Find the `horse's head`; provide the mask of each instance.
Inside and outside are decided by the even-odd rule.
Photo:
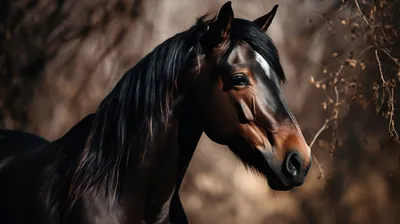
[[[234,18],[231,3],[227,2],[221,8],[216,18],[209,23],[206,29],[207,31],[202,38],[203,55],[198,72],[194,89],[197,97],[197,103],[202,107],[204,130],[208,137],[218,143],[226,145],[247,165],[255,169],[267,177],[270,188],[277,190],[286,190],[302,185],[311,165],[311,158],[310,149],[303,136],[295,119],[286,105],[282,97],[279,86],[285,79],[276,48],[265,33],[272,21],[277,9],[277,5],[267,14],[253,21]]]

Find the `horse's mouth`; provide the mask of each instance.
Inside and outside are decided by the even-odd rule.
[[[242,138],[235,138],[235,141],[229,142],[232,143],[227,145],[241,160],[246,166],[254,168],[257,172],[265,178],[269,186],[272,190],[279,191],[287,191],[292,189],[296,186],[292,184],[291,185],[290,181],[286,180],[284,175],[281,171],[282,166],[280,162],[275,159],[271,152],[267,152],[264,150],[260,150],[250,146],[246,140]]]
[[[277,162],[275,161],[271,161],[271,158],[267,159],[264,155],[266,165],[269,168],[265,167],[262,169],[258,169],[258,170],[266,179],[269,186],[272,190],[279,191],[287,191],[292,189],[297,186],[293,184],[289,181],[286,178],[280,170],[281,165]]]
[[[283,183],[280,179],[275,177],[273,178],[268,178],[267,176],[267,181],[269,186],[272,190],[279,191],[288,191],[297,186],[294,185],[288,185]]]
[[[288,186],[281,183],[276,183],[275,181],[273,182],[268,181],[269,186],[272,190],[279,191],[288,191],[294,188],[294,186]]]

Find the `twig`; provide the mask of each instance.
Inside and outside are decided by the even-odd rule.
[[[313,162],[316,164],[319,174],[317,178],[318,179],[324,179],[325,177],[323,169],[321,164],[318,160],[316,156],[313,154],[312,153]]]
[[[382,80],[382,84],[384,87],[387,83],[384,78],[384,75],[383,74],[381,62],[379,57],[377,49],[375,49],[375,54],[378,65],[379,70],[381,79]]]
[[[389,124],[389,132],[391,133],[393,138],[394,138],[397,143],[400,143],[399,135],[398,134],[395,128],[395,122],[393,118],[394,114],[394,107],[393,103],[394,99],[393,100],[394,96],[395,87],[393,86],[392,85],[391,94],[392,98],[390,103],[392,108],[391,108]]]
[[[328,119],[327,119],[320,129],[317,132],[312,140],[309,145],[310,149],[313,146],[317,139],[320,135],[329,125],[329,123],[336,119],[336,117],[332,117]],[[325,177],[324,172],[322,166],[322,165],[317,158],[313,152],[312,154],[313,162],[316,164],[319,174],[317,178],[318,179],[322,179]]]
[[[400,67],[400,64],[397,60],[397,59],[392,56],[387,50],[388,49],[386,49],[382,47],[378,48],[385,53],[388,57],[392,59],[392,61]]]
[[[369,50],[375,46],[373,45],[371,45],[367,47],[362,50],[356,58],[358,60],[362,55],[363,57],[363,53],[364,54]]]
[[[339,92],[337,87],[335,84],[334,89],[336,97],[336,105],[340,104],[339,103]]]
[[[354,2],[358,10],[366,24],[372,29],[372,27],[362,11],[358,2],[358,0],[354,0]]]
[[[399,136],[395,128],[395,122],[393,118],[394,114],[394,92],[395,86],[391,85],[384,78],[381,61],[378,54],[378,50],[376,48],[375,53],[376,58],[378,65],[379,71],[382,82],[382,88],[386,89],[387,93],[389,97],[388,101],[389,111],[389,131],[390,135],[392,136],[397,143],[400,143]]]
[[[328,127],[331,122],[335,122],[335,129],[337,125],[336,121],[337,121],[338,116],[338,112],[340,111],[336,108],[339,107],[339,93],[338,89],[336,85],[338,81],[338,78],[344,67],[343,63],[335,74],[335,77],[337,80],[334,81],[334,88],[336,97],[335,108],[333,114],[334,115],[330,118],[325,120],[325,122],[317,132],[314,136],[312,140],[309,145],[310,149],[314,145],[316,141],[323,131],[328,128]],[[322,165],[318,160],[316,156],[312,152],[312,157],[314,162],[318,168],[319,174],[317,178],[320,179],[325,177]],[[334,137],[336,140],[336,135],[334,131]]]
[[[312,147],[318,138],[321,133],[326,129],[327,129],[329,125],[332,121],[336,119],[336,117],[332,117],[330,118],[325,120],[325,122],[317,132],[312,140],[309,145],[310,148],[312,148]]]
[[[337,76],[339,76],[342,71],[344,67],[344,64],[342,63],[338,70],[335,74]]]

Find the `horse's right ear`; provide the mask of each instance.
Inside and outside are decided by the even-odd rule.
[[[273,20],[277,11],[279,5],[275,5],[270,12],[264,15],[253,21],[253,23],[257,24],[261,29],[264,32],[266,32]]]
[[[234,15],[231,4],[231,1],[227,1],[221,8],[216,18],[210,25],[206,40],[205,39],[206,44],[210,46],[211,47],[215,47],[225,42],[229,39],[231,27],[231,24],[234,18]]]

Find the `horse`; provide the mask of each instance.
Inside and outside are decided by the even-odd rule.
[[[276,13],[278,5],[274,6],[270,12],[252,21],[235,17],[229,0],[219,10],[216,16],[207,13],[197,19],[189,29],[176,34],[157,46],[126,72],[102,101],[95,112],[85,116],[61,137],[40,147],[30,147],[22,152],[10,153],[8,149],[0,162],[5,164],[0,169],[0,224],[38,223],[54,224],[69,223],[183,223],[187,221],[178,193],[180,185],[197,144],[203,132],[214,142],[227,146],[245,166],[263,175],[271,190],[286,191],[302,185],[312,164],[310,149],[306,142],[295,118],[284,101],[279,87],[287,81],[274,43],[266,33]],[[0,153],[4,152],[0,144]]]
[[[43,147],[50,142],[49,141],[40,136],[22,131],[18,130],[12,130],[0,129],[0,168],[5,165],[8,161],[12,160],[12,157],[20,153],[24,153],[27,150],[34,148]]]

